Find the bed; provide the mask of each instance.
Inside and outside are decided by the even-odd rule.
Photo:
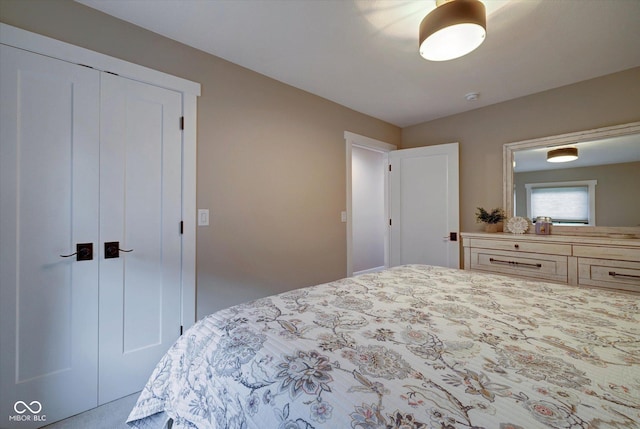
[[[565,428],[638,428],[640,419],[640,296],[636,295],[532,281],[432,266],[407,265],[280,294],[223,310],[202,319],[185,332],[157,365],[128,419],[129,426],[143,429],[164,427],[170,420],[174,428],[351,428],[363,429],[386,428],[493,428],[498,429]]]

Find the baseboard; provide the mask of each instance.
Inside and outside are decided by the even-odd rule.
[[[355,272],[353,274],[354,276],[363,274],[372,273],[384,270],[387,267],[383,266],[379,266],[379,267],[372,268]]]

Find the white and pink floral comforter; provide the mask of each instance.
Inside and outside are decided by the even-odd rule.
[[[129,418],[130,426],[141,428],[162,427],[171,417],[174,428],[355,428],[359,429],[402,428],[638,428],[640,423],[640,296],[529,281],[437,267],[410,265],[288,292],[217,312],[198,322],[179,339],[157,366]]]

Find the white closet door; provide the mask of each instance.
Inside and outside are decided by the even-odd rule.
[[[76,243],[93,243],[94,249],[98,242],[98,211],[99,123],[99,73],[94,70],[2,45],[0,51],[0,396],[0,426],[26,428],[42,426],[45,422],[35,420],[46,418],[46,422],[54,421],[96,406],[98,351],[98,260],[76,261],[75,257],[60,257],[75,252]]]
[[[100,207],[101,264],[100,268],[99,403],[104,403],[142,389],[157,362],[180,334],[181,285],[181,186],[182,140],[180,125],[182,99],[180,93],[103,73],[101,82]],[[119,241],[121,249],[132,252],[120,252],[118,258],[105,259],[103,242]]]

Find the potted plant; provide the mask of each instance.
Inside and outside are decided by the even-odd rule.
[[[481,207],[477,207],[476,215],[476,219],[478,223],[485,223],[485,232],[503,232],[503,222],[505,218],[505,214],[502,208],[497,208],[493,209],[489,212]]]

